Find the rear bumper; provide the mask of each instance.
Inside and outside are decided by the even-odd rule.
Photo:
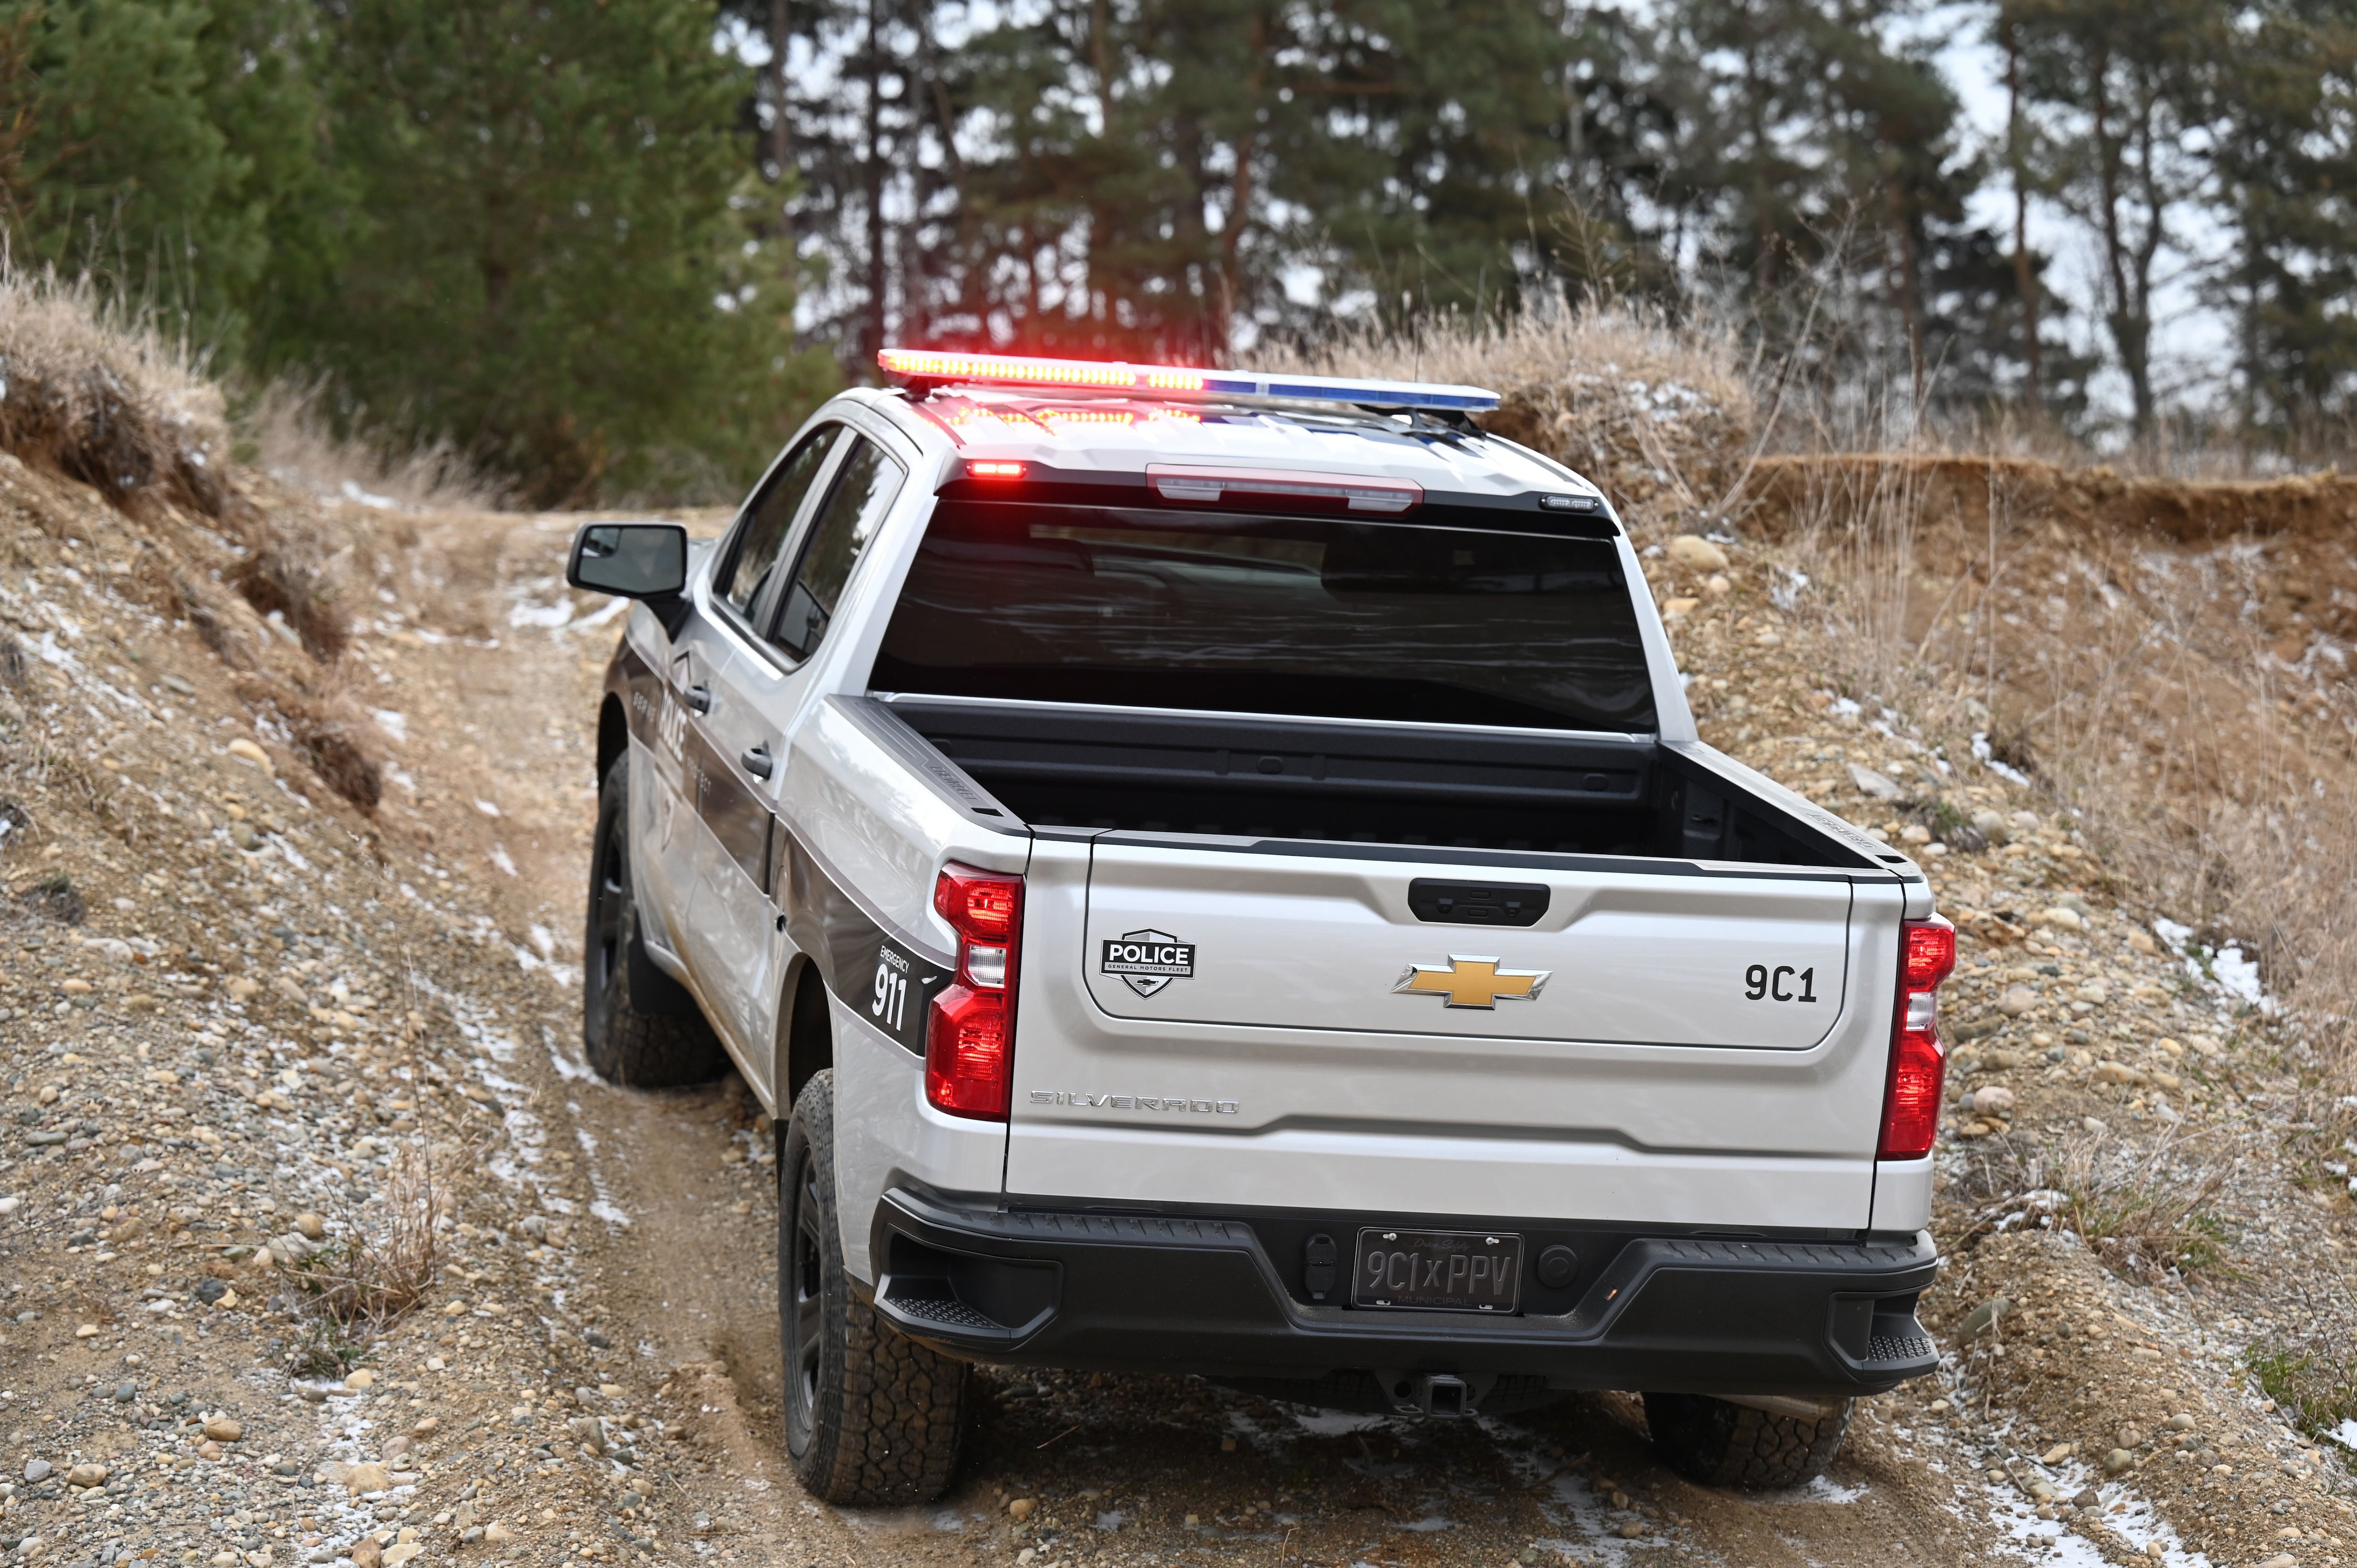
[[[1556,1388],[1820,1397],[1872,1394],[1935,1369],[1936,1349],[1913,1316],[1916,1298],[1935,1278],[1940,1262],[1928,1234],[1854,1240],[1783,1240],[1585,1233],[1582,1267],[1565,1291],[1527,1288],[1522,1315],[1365,1311],[1310,1303],[1298,1262],[1271,1255],[1310,1230],[1347,1238],[1360,1222],[1420,1223],[1405,1218],[1275,1215],[1178,1218],[1015,1209],[896,1187],[883,1197],[872,1224],[876,1306],[901,1332],[955,1356],[995,1363],[1199,1374],[1232,1380],[1330,1380],[1371,1372],[1438,1373]],[[1513,1220],[1456,1218],[1449,1227],[1531,1230]],[[1549,1237],[1543,1227],[1525,1251],[1534,1259]]]

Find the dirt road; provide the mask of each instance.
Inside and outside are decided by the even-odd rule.
[[[780,1460],[773,1265],[774,1208],[765,1133],[737,1085],[670,1094],[614,1090],[578,1066],[575,990],[548,987],[548,1055],[519,1065],[563,1136],[576,1139],[608,1218],[584,1244],[611,1311],[647,1360],[712,1368],[700,1410],[734,1483],[706,1505],[726,1511],[735,1550],[760,1562],[1138,1562],[1193,1560],[1312,1563],[1719,1562],[1760,1565],[1975,1562],[2002,1551],[1988,1490],[1923,1411],[1938,1390],[1910,1390],[1871,1404],[1830,1478],[1800,1493],[1746,1498],[1692,1487],[1652,1461],[1632,1401],[1582,1398],[1527,1417],[1455,1423],[1335,1416],[1247,1399],[1195,1380],[989,1372],[977,1431],[957,1487],[939,1508],[892,1515],[813,1508]],[[575,518],[438,521],[425,527],[420,558],[447,562],[447,581],[496,585],[450,641],[393,633],[393,683],[373,699],[404,714],[403,786],[388,816],[415,810],[446,865],[468,866],[502,930],[555,932],[558,962],[577,964],[597,681],[617,628],[553,579]]]

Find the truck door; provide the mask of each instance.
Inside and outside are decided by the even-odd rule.
[[[752,603],[751,613],[728,628],[740,646],[716,678],[712,709],[697,720],[702,749],[695,761],[705,782],[698,800],[709,852],[701,862],[694,924],[710,968],[705,988],[765,1090],[774,1068],[774,1040],[783,962],[790,953],[772,876],[776,805],[785,773],[791,722],[807,696],[805,673],[826,634],[834,607],[865,545],[902,487],[906,471],[871,442],[837,425],[813,435],[828,446],[805,466],[789,461],[756,508],[758,515],[791,511],[768,581]]]

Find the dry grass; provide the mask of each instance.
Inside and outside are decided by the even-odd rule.
[[[416,510],[493,510],[511,505],[516,499],[510,486],[467,459],[447,439],[407,451],[388,451],[339,432],[328,407],[333,397],[326,382],[298,379],[281,379],[264,390],[240,422],[258,466],[283,483],[324,499],[402,507]]]
[[[2018,1228],[2067,1230],[2077,1234],[2108,1268],[2147,1283],[2185,1279],[2221,1262],[2225,1226],[2217,1208],[2231,1170],[2203,1134],[2173,1133],[2150,1144],[2130,1144],[2099,1133],[2074,1134],[2052,1145],[2003,1138],[1976,1146],[1971,1163],[1944,1197],[1968,1217],[1949,1227],[1951,1243],[1966,1244],[1980,1236]]]
[[[339,1325],[378,1330],[424,1301],[442,1262],[440,1226],[455,1215],[456,1196],[449,1175],[428,1149],[407,1144],[395,1152],[378,1196],[364,1207],[355,1206],[344,1216],[343,1234],[294,1271],[317,1313]]]
[[[158,497],[217,517],[226,502],[219,472],[229,450],[222,397],[196,354],[145,321],[106,307],[87,282],[70,282],[0,261],[0,446],[34,466],[88,483],[120,506]]]

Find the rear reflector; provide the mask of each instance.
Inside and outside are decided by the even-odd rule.
[[[938,874],[934,907],[958,935],[956,979],[934,998],[929,1010],[926,1058],[926,1091],[929,1103],[949,1114],[974,1119],[1005,1121],[1010,1096],[1015,987],[1020,944],[1023,882],[1019,875],[987,871],[952,863]]]
[[[1401,513],[1419,504],[1424,496],[1420,486],[1411,481],[1377,477],[1298,471],[1149,464],[1146,468],[1148,482],[1164,500],[1206,504],[1262,499],[1342,503],[1348,510],[1379,513]]]
[[[1904,923],[1889,1073],[1877,1158],[1887,1160],[1917,1160],[1928,1155],[1936,1139],[1944,1079],[1944,1051],[1937,1027],[1937,987],[1954,969],[1956,933],[1946,919],[1935,917],[1930,921]]]

